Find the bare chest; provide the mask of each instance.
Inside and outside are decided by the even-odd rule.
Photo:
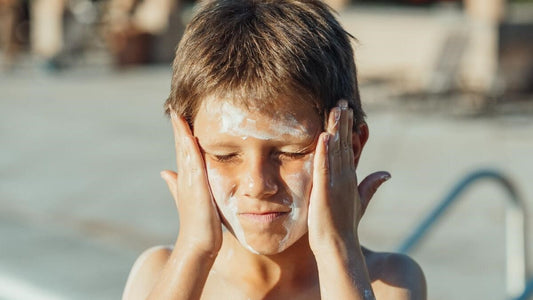
[[[320,291],[317,285],[313,287],[299,289],[283,290],[275,286],[270,288],[258,285],[254,286],[248,283],[241,282],[241,284],[218,278],[215,276],[210,276],[204,287],[201,298],[203,300],[218,300],[222,299],[247,300],[265,300],[272,299],[281,300],[285,299],[296,300],[320,300]]]

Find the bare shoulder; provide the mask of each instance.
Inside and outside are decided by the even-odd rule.
[[[376,297],[378,299],[411,300],[425,300],[427,296],[425,276],[421,268],[413,259],[406,255],[397,253],[390,253],[376,252],[363,248],[363,253],[365,257],[369,274]]]
[[[145,299],[148,295],[159,275],[169,258],[172,252],[172,247],[168,246],[155,246],[144,251],[136,260],[129,274],[122,298],[123,300],[138,299]]]

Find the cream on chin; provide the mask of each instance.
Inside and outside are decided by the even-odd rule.
[[[290,207],[290,212],[282,214],[277,218],[268,219],[266,215],[261,217],[255,216],[247,216],[239,215],[239,200],[234,194],[234,187],[214,168],[207,167],[207,171],[210,185],[213,196],[227,224],[225,224],[242,246],[254,254],[276,254],[285,250],[293,244],[307,232],[307,211],[311,176],[306,167],[302,172],[288,175],[286,180],[290,190],[290,198],[286,198],[282,203]],[[246,222],[244,228],[242,222]]]

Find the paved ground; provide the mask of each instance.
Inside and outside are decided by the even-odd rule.
[[[168,68],[160,67],[114,72],[105,67],[87,67],[50,76],[28,66],[11,74],[0,74],[0,299],[118,299],[135,256],[151,245],[173,243],[177,230],[177,213],[158,171],[174,166],[170,125],[162,113],[162,104],[168,92],[170,75]],[[479,168],[499,169],[513,179],[527,203],[529,215],[533,217],[533,115],[520,111],[511,114],[471,117],[456,99],[443,99],[432,107],[402,100],[383,100],[387,87],[367,85],[363,86],[371,132],[359,169],[360,178],[374,170],[389,170],[394,177],[375,196],[361,229],[362,243],[376,250],[391,251],[405,238],[412,228],[463,175]],[[504,193],[497,187],[487,183],[482,183],[467,193],[413,255],[425,270],[428,282],[430,299],[505,299],[504,222]],[[529,241],[533,240],[533,222],[529,222]],[[532,247],[528,256],[533,257]]]

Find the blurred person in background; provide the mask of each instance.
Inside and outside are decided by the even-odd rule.
[[[183,16],[184,2],[194,2],[195,0],[111,0],[106,1],[92,0],[33,0],[31,4],[31,39],[32,51],[47,70],[55,70],[64,68],[69,55],[76,51],[71,49],[82,48],[88,41],[83,42],[79,32],[69,39],[66,35],[74,23],[79,22],[79,13],[75,7],[90,6],[95,2],[101,2],[103,9],[91,13],[99,15],[91,17],[93,23],[102,21],[103,31],[98,31],[98,35],[103,36],[115,64],[119,66],[154,63],[168,63],[172,61],[175,46],[181,37],[187,18]],[[17,45],[12,42],[14,12],[16,7],[21,0],[0,0],[0,14],[2,22],[2,42],[7,61],[11,61]],[[323,0],[335,10],[340,11],[349,4],[350,0]],[[66,22],[65,16],[69,13],[74,16],[75,22]]]
[[[30,31],[32,52],[47,70],[52,71],[64,68],[74,61],[74,59],[79,59],[80,55],[97,43],[98,37],[96,26],[100,20],[100,4],[106,2],[98,0],[35,0],[31,2],[31,26]]]
[[[106,8],[104,19],[104,33],[108,47],[117,65],[127,65],[147,63],[171,62],[174,52],[174,46],[179,40],[185,24],[182,16],[181,1],[171,0],[110,0]]]
[[[27,13],[25,9],[27,5],[26,1],[16,0],[0,0],[0,50],[2,53],[2,69],[10,69],[14,64],[17,54],[22,50],[27,39],[27,28],[23,25],[26,25]]]
[[[167,63],[173,61],[174,47],[180,39],[188,19],[184,14],[186,4],[195,4],[194,0],[110,0],[106,10],[106,14],[104,18],[105,30],[104,30],[108,46],[115,59],[115,63],[120,66],[144,63],[156,63],[163,62]],[[350,0],[325,0],[326,3],[336,10],[341,10]]]
[[[55,69],[58,65],[59,54],[63,48],[63,16],[65,8],[66,8],[67,0],[33,0],[31,7],[31,41],[33,53],[49,67]]]

